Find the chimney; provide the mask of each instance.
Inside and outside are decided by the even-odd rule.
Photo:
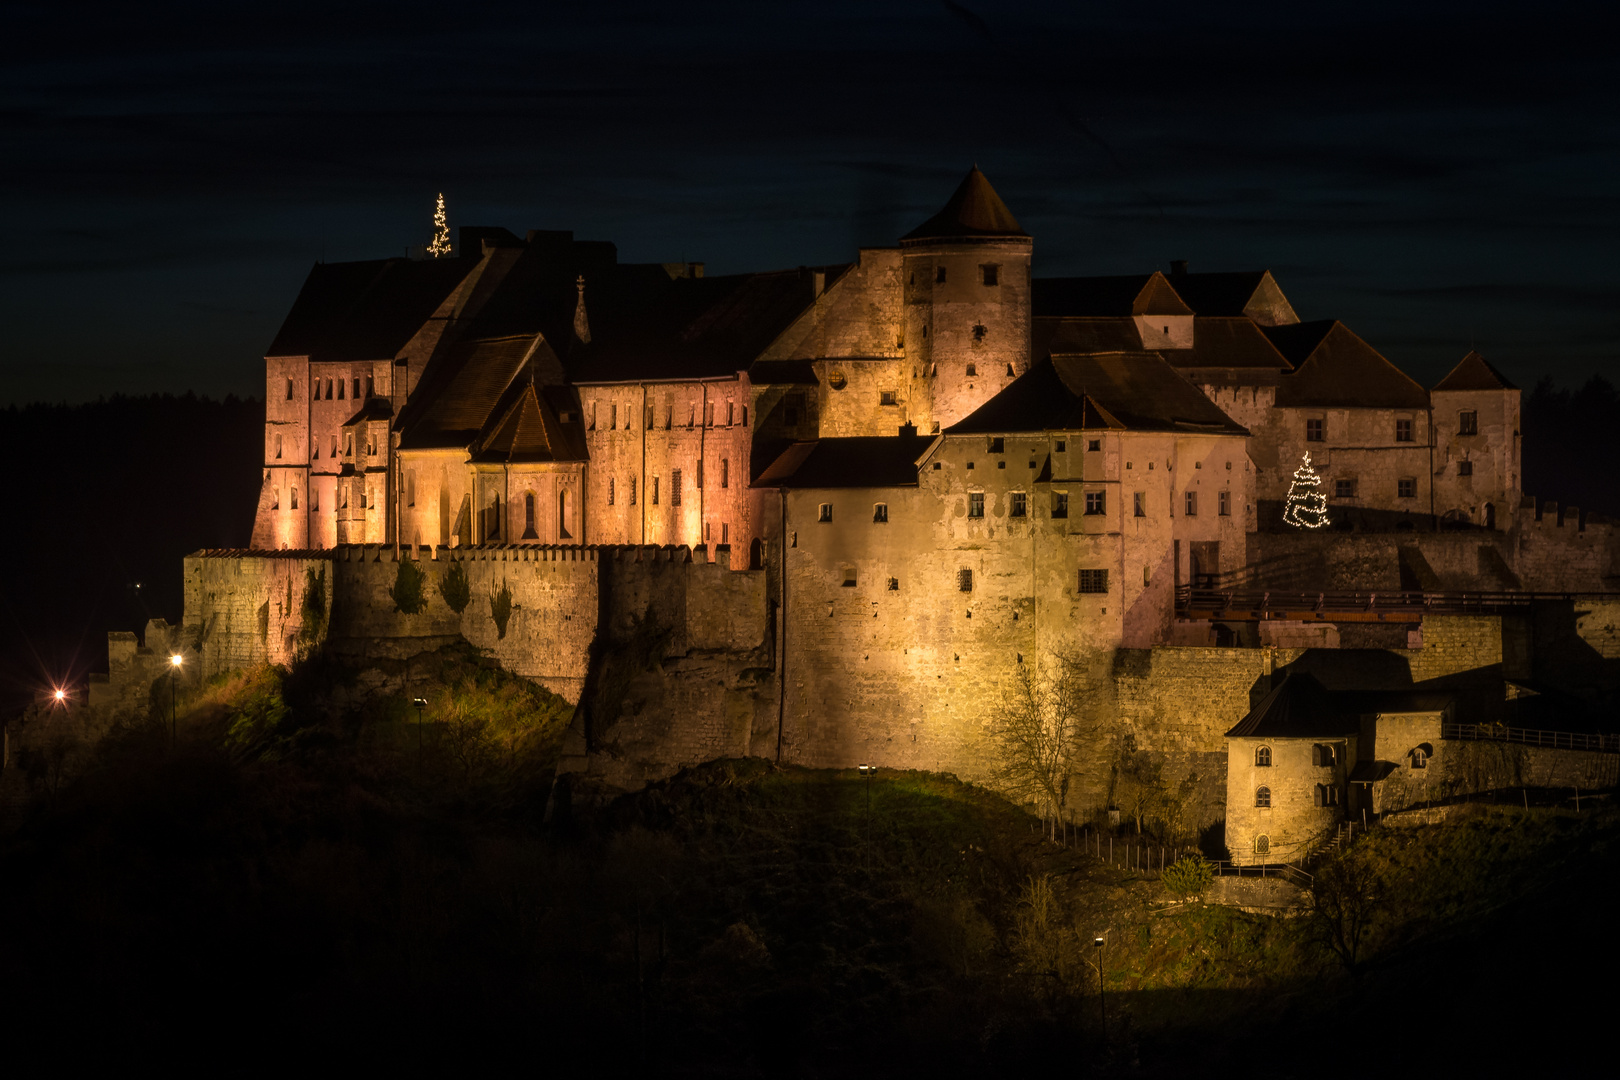
[[[917,429],[914,423],[908,422],[899,426],[898,433],[901,437],[917,435]]]
[[[1188,260],[1171,260],[1170,263],[1171,276],[1185,276],[1188,272]]]

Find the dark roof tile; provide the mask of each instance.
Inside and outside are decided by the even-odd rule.
[[[966,176],[950,199],[940,211],[902,238],[902,242],[936,239],[970,238],[1027,237],[1017,221],[981,171],[975,166]]]
[[[478,263],[476,259],[450,258],[418,261],[400,258],[376,261],[317,265],[312,268],[298,297],[265,356],[308,356],[314,362],[371,361],[393,359]]]
[[[1139,315],[1187,315],[1193,312],[1161,273],[1131,275],[1035,279],[1032,284],[1032,308],[1035,317],[1129,317]]]
[[[534,335],[457,342],[434,356],[400,415],[401,449],[415,449],[470,446],[489,420],[490,416],[534,350],[547,347],[542,338]]]
[[[1519,389],[1475,351],[1470,351],[1433,389],[1438,392],[1512,390]]]
[[[918,485],[917,462],[934,442],[936,436],[901,435],[893,436],[826,438],[792,444],[766,468],[754,483],[755,487],[823,488],[896,487]]]
[[[1335,407],[1427,409],[1429,402],[1428,392],[1337,320],[1263,328],[1264,333],[1297,370],[1280,379],[1275,401],[1278,407]]]

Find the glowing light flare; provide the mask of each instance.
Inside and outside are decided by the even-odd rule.
[[[183,663],[183,656],[179,653],[171,655],[170,660],[172,667],[179,668]]]
[[[54,691],[53,697],[56,702],[65,702],[67,695],[65,690],[59,688]]]
[[[1321,479],[1311,466],[1310,453],[1305,452],[1301,467],[1294,472],[1283,517],[1285,522],[1298,528],[1317,529],[1329,524],[1326,495],[1321,491]]]

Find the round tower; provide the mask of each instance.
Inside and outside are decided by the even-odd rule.
[[[910,420],[923,433],[946,428],[973,412],[1028,368],[1031,352],[1031,272],[1032,238],[1023,230],[977,166],[971,170],[942,210],[901,239],[906,354],[912,365]]]

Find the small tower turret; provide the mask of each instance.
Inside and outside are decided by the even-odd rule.
[[[1031,349],[1031,260],[1033,243],[979,169],[974,166],[942,210],[901,239],[906,352],[913,367],[910,420],[923,433],[947,427],[972,412],[1029,368]]]

